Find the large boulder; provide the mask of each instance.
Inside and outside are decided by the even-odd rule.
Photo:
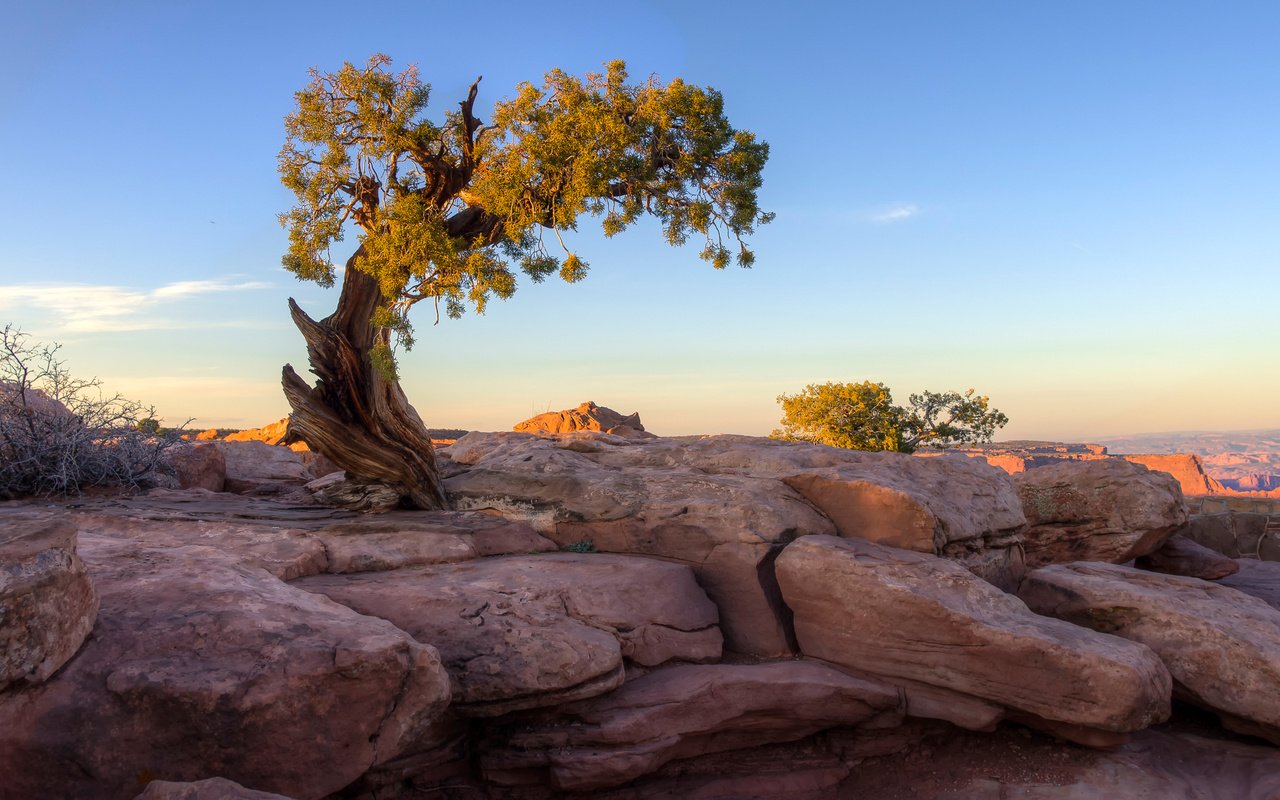
[[[328,599],[288,586],[262,569],[244,566],[223,551],[207,547],[146,548],[137,543],[84,533],[79,547],[102,601],[95,633],[53,679],[24,691],[0,695],[0,769],[8,797],[133,798],[142,780],[195,781],[217,774],[251,788],[313,799],[338,791],[377,764],[436,746],[437,722],[450,700],[449,680],[435,651],[383,620],[366,617]]]
[[[173,474],[173,481],[178,489],[198,488],[220,493],[225,487],[227,470],[225,457],[222,449],[210,442],[186,443],[185,442],[165,450],[162,459],[162,470]]]
[[[487,508],[530,523],[541,533],[564,545],[586,540],[602,551],[653,555],[689,563],[720,609],[727,646],[734,651],[767,656],[786,655],[794,650],[772,573],[772,561],[787,543],[805,534],[829,534],[886,540],[956,559],[996,584],[1012,589],[1021,575],[1020,530],[1026,522],[1008,475],[969,459],[918,459],[900,454],[862,453],[815,445],[736,436],[630,441],[606,434],[579,432],[543,438],[525,434],[468,434],[448,449],[452,472],[445,485],[462,508]]]
[[[624,659],[647,668],[673,660],[705,662],[720,659],[722,641],[715,608],[685,566],[655,560],[613,555],[563,553],[537,556],[493,558],[453,565],[401,569],[392,572],[318,576],[297,581],[292,585],[325,595],[360,612],[389,620],[422,642],[436,645],[453,680],[455,707],[467,715],[488,716],[594,696],[618,687],[624,679]]]
[[[794,610],[796,634],[803,654],[902,684],[907,690],[908,714],[945,717],[963,725],[972,715],[966,708],[953,715],[936,695],[914,692],[916,684],[1006,708],[1073,738],[1090,743],[1089,731],[1124,733],[1140,729],[1169,716],[1170,677],[1158,659],[1148,648],[1034,614],[1019,600],[996,589],[950,560],[853,539],[811,535],[789,545],[777,560],[777,576],[787,605]]]
[[[1198,579],[1147,572],[1117,565],[1084,562],[1051,566],[1032,571],[1019,594],[1034,611],[1144,644],[1159,656],[1174,678],[1176,695],[1217,712],[1227,727],[1264,736],[1280,744],[1280,612],[1261,600],[1231,588]]]
[[[488,743],[480,758],[485,778],[498,784],[545,783],[556,789],[580,792],[601,790],[643,777],[672,761],[772,743],[797,740],[827,728],[865,724],[894,725],[902,719],[898,690],[882,681],[849,676],[829,666],[806,660],[762,664],[683,665],[660,669],[629,682],[607,695],[562,706],[544,715],[527,719],[510,729],[506,737]]]
[[[77,551],[77,528],[69,516],[62,512],[22,511],[0,514],[0,692],[13,687],[20,688],[45,681],[66,663],[79,649],[93,628],[98,610],[99,600]]]
[[[286,447],[256,441],[218,441],[213,443],[222,453],[225,463],[226,474],[224,487],[225,491],[244,494],[278,494],[301,486],[320,476],[312,472],[304,462],[301,455]]]
[[[625,416],[609,408],[599,406],[588,400],[575,408],[537,415],[513,426],[513,431],[536,434],[547,434],[570,433],[578,431],[598,431],[631,439],[644,438],[653,438],[653,434],[646,431],[640,420],[638,412]]]
[[[1076,561],[1101,561],[1119,564],[1152,552],[1187,522],[1188,512],[1181,488],[1173,477],[1121,459],[1068,461],[1025,471],[1013,476],[1029,525],[1024,535],[1027,566],[1031,567]]]

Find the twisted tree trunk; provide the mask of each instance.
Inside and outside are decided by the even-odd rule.
[[[352,484],[385,485],[400,494],[402,505],[425,509],[448,508],[448,501],[436,465],[432,443],[425,426],[396,381],[388,381],[370,362],[369,353],[375,345],[386,342],[388,333],[371,325],[374,312],[384,301],[376,280],[354,268],[359,251],[347,261],[340,298],[334,314],[316,323],[290,297],[289,304],[292,318],[306,340],[311,370],[318,378],[314,389],[287,364],[282,371],[283,390],[292,408],[287,441],[302,441],[343,468]]]

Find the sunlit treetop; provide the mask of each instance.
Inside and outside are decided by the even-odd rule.
[[[681,82],[628,84],[624,62],[609,62],[605,73],[578,78],[554,69],[540,87],[521,83],[512,99],[498,102],[488,125],[473,115],[479,79],[462,102],[441,121],[427,119],[428,89],[413,66],[395,75],[386,56],[375,54],[363,68],[347,64],[333,74],[312,70],[309,86],[296,94],[297,107],[286,119],[287,138],[278,161],[283,183],[296,194],[296,206],[280,216],[291,242],[283,264],[301,278],[331,286],[336,272],[329,250],[350,226],[359,232],[360,247],[350,264],[377,279],[386,303],[374,323],[395,330],[410,345],[407,311],[412,304],[428,299],[451,316],[460,316],[469,305],[482,313],[489,297],[509,298],[516,288],[516,268],[537,282],[554,273],[570,283],[584,278],[588,264],[569,248],[571,233],[584,213],[599,219],[606,235],[618,234],[645,214],[658,219],[668,243],[702,242],[701,257],[721,269],[733,261],[746,268],[755,260],[743,238],[773,216],[760,210],[756,199],[769,147],[749,132],[734,129],[725,117],[720,93]]]

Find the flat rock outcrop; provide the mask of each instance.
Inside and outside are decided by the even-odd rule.
[[[653,434],[646,431],[637,412],[625,416],[609,408],[599,406],[588,400],[575,408],[537,415],[513,426],[513,431],[537,434],[547,434],[570,433],[578,431],[596,431],[621,436],[628,439],[653,438]]]
[[[629,441],[606,434],[580,432],[551,438],[520,434],[468,434],[447,450],[455,470],[445,485],[462,508],[489,508],[528,523],[563,546],[586,540],[600,551],[654,555],[691,564],[719,609],[728,648],[739,652],[771,656],[793,652],[770,566],[780,549],[799,535],[836,534],[886,540],[956,559],[992,582],[1011,588],[1021,575],[1020,531],[1026,521],[1009,477],[989,466],[965,459],[918,459],[900,454],[864,453],[814,445],[735,436]]]
[[[681,665],[660,669],[626,683],[622,688],[603,696],[562,706],[552,713],[528,719],[505,736],[488,742],[480,758],[485,777],[499,784],[544,783],[561,790],[586,791],[610,788],[653,772],[668,762],[751,746],[801,739],[826,728],[874,723],[888,727],[902,720],[899,691],[885,682],[849,676],[829,666],[806,660],[750,665]]]
[[[796,634],[803,654],[892,681],[905,680],[1061,724],[1065,736],[1071,727],[1121,733],[1138,730],[1169,716],[1170,676],[1150,649],[1034,614],[1019,600],[996,589],[949,560],[854,539],[810,535],[789,545],[777,559],[776,570],[785,601],[794,610]],[[920,704],[940,717],[949,712],[927,694]],[[912,687],[907,683],[908,713],[912,713]]]
[[[79,649],[93,628],[99,607],[98,598],[77,551],[77,529],[74,523],[63,515],[33,512],[0,514],[0,692],[43,682],[64,665]]]
[[[1102,561],[1119,564],[1152,552],[1187,522],[1188,512],[1180,487],[1171,476],[1118,458],[1086,461],[1071,461],[1021,472],[1013,477],[1030,527],[1023,533],[1027,566],[1031,567],[1076,561]]]
[[[436,652],[385,621],[364,616],[319,596],[289,586],[262,569],[245,566],[219,549],[198,546],[151,548],[109,537],[82,532],[79,549],[102,601],[94,634],[53,681],[0,696],[0,770],[10,797],[134,797],[142,775],[173,781],[197,781],[215,774],[255,788],[309,799],[340,790],[376,764],[433,746],[437,722],[450,701],[449,681]]]
[[[1144,570],[1211,580],[1220,579],[1233,574],[1240,569],[1237,561],[1203,546],[1180,534],[1175,534],[1154,551],[1137,559],[1135,566]]]
[[[613,555],[560,553],[526,557],[512,556],[438,567],[407,568],[388,573],[311,577],[292,585],[323,594],[362,613],[387,619],[420,641],[436,645],[453,680],[455,707],[466,715],[489,716],[598,695],[618,687],[624,678],[624,659],[647,668],[673,660],[702,662],[720,660],[722,642],[715,609],[686,566],[649,559]]]
[[[1034,611],[1144,644],[1157,654],[1172,674],[1178,696],[1218,713],[1228,727],[1280,741],[1280,613],[1265,602],[1233,588],[1193,578],[1152,573],[1117,565],[1084,562],[1049,566],[1030,573],[1019,594]]]

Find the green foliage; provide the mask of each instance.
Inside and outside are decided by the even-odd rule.
[[[521,84],[512,99],[497,103],[488,126],[471,113],[477,88],[438,124],[425,116],[430,91],[414,67],[393,74],[388,56],[374,55],[363,68],[349,63],[333,74],[314,71],[285,122],[287,138],[279,157],[280,180],[295,194],[295,206],[279,217],[290,238],[283,264],[300,278],[331,286],[337,273],[329,249],[353,226],[361,242],[351,266],[376,278],[386,302],[375,324],[411,346],[408,307],[427,299],[452,318],[514,294],[518,269],[537,282],[557,273],[567,283],[584,279],[589,265],[563,241],[585,213],[599,218],[605,234],[613,237],[645,214],[659,219],[666,241],[677,246],[696,236],[702,240],[701,257],[721,269],[733,261],[746,268],[755,260],[743,239],[773,216],[758,209],[757,194],[769,147],[749,132],[734,129],[725,117],[720,93],[681,82],[628,84],[624,62],[610,62],[605,73],[578,78],[553,69],[540,86]]]
[[[921,446],[945,447],[955,444],[991,441],[995,431],[1009,422],[1005,414],[989,407],[989,397],[976,395],[972,388],[961,394],[956,392],[912,394],[906,408],[894,404],[890,390],[884,384],[866,381],[861,383],[840,383],[812,384],[796,395],[779,395],[778,400],[783,410],[782,428],[774,431],[771,437],[789,441],[806,441],[857,450],[884,450],[909,453]]]
[[[568,544],[564,547],[564,551],[575,553],[591,553],[596,552],[596,547],[592,541],[585,539]]]

